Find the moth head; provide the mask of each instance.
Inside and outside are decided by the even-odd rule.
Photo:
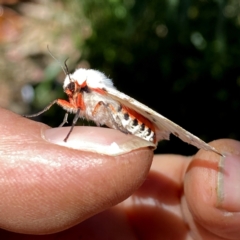
[[[102,73],[96,70],[79,68],[81,69],[77,69],[74,73],[70,74],[67,75],[64,81],[63,87],[65,91],[65,89],[71,81],[76,81],[80,86],[85,87],[84,83],[85,84],[91,89],[95,89],[100,88],[100,89],[105,88],[116,88],[113,86],[113,82]]]
[[[81,85],[76,81],[73,80],[69,82],[64,89],[64,91],[67,95],[71,97],[78,94],[79,93],[90,93],[91,91],[91,90],[88,86],[86,81],[84,81]]]
[[[77,87],[76,82],[72,81],[70,81],[66,86],[64,89],[64,91],[67,95],[71,96],[75,94],[74,93],[77,91]]]

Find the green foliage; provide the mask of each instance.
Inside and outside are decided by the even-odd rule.
[[[207,141],[223,137],[233,137],[240,138],[240,132],[238,126],[240,119],[238,114],[240,102],[239,93],[239,74],[240,70],[239,51],[240,36],[239,31],[240,20],[238,1],[174,1],[160,1],[152,0],[148,1],[120,0],[93,0],[84,2],[83,9],[92,26],[92,36],[85,42],[83,58],[87,59],[90,63],[92,68],[99,69],[103,71],[112,78],[120,90],[132,96],[155,109]]]

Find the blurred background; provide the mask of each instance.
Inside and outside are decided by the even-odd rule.
[[[68,58],[67,63],[70,73],[79,67],[98,69],[114,80],[115,85],[121,91],[145,104],[204,140],[209,141],[220,138],[240,139],[240,93],[240,4],[238,0],[223,1],[219,0],[212,1],[202,0],[193,1],[183,0],[150,0],[146,1],[126,0],[68,0],[56,1],[41,0],[30,1],[8,0],[0,0],[0,68],[1,72],[0,83],[0,106],[20,114],[34,113],[44,108],[48,103],[57,98],[66,98],[62,88],[62,84],[65,76],[59,63],[50,56],[47,46],[55,57],[62,63]],[[171,142],[165,141],[160,143],[156,153],[169,153],[192,154],[196,152],[195,148],[183,143],[175,137],[171,137]],[[57,127],[62,121],[65,112],[59,106],[55,106],[50,110],[35,120]]]

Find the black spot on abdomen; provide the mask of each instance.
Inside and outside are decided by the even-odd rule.
[[[124,118],[125,120],[129,120],[129,114],[128,113],[124,113]]]
[[[138,121],[139,120],[135,119],[133,121],[133,126],[137,126],[138,125]]]
[[[149,127],[147,131],[147,135],[148,137],[151,133],[152,131]]]
[[[145,129],[145,125],[146,124],[142,123],[140,129],[142,131],[146,130]]]

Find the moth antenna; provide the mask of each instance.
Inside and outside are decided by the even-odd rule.
[[[58,62],[66,76],[68,75],[69,76],[68,68],[67,67],[65,62],[65,69],[64,67],[61,63],[53,54],[50,50],[48,44],[47,47],[49,53],[52,58]]]
[[[71,80],[70,75],[68,67],[66,63],[67,63],[68,58],[64,61],[64,65],[66,70],[66,74],[69,78],[69,79],[72,83],[72,78]]]

